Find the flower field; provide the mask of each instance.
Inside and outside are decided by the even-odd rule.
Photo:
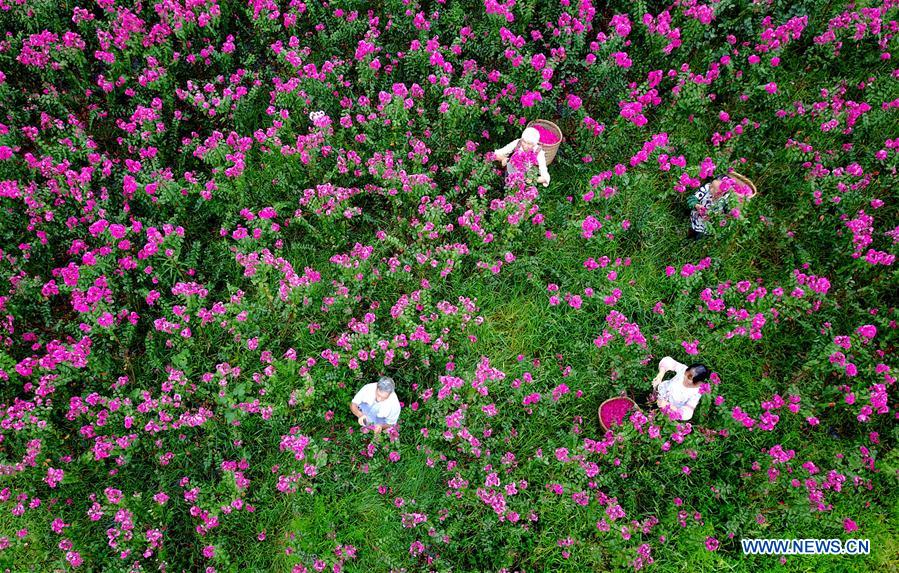
[[[0,0],[0,280],[0,570],[133,572],[694,571],[899,571],[899,427],[897,420],[899,265],[899,1],[642,0],[605,3],[586,0],[345,0],[150,0]],[[555,123],[563,135],[547,187],[522,174],[538,153],[512,155],[510,176],[494,154],[538,118]],[[647,398],[665,356],[709,369],[689,420]],[[740,539],[869,539],[866,556],[744,555]],[[358,423],[349,406],[358,389],[387,375],[403,407],[398,424],[378,434]],[[690,197],[714,179],[731,199],[726,208],[702,210],[707,233],[692,239]],[[620,424],[602,430],[597,408],[615,395],[636,400]]]

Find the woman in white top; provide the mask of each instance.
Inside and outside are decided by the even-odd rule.
[[[709,372],[706,366],[702,364],[683,365],[667,355],[659,362],[659,373],[651,383],[658,393],[657,402],[658,407],[663,409],[667,407],[680,413],[680,420],[690,420],[700,399],[699,387],[709,376]],[[675,376],[667,380],[661,381],[668,371],[673,371]]]
[[[539,176],[536,180],[537,183],[542,183],[544,187],[548,186],[550,181],[550,176],[547,168],[545,152],[539,144],[540,134],[534,127],[529,127],[524,130],[521,138],[514,140],[502,148],[494,151],[495,159],[501,160],[501,164],[507,168],[507,177],[517,171],[517,170],[510,159],[519,149],[525,152],[529,152],[536,151],[537,166],[539,171]],[[532,171],[529,165],[527,171]]]

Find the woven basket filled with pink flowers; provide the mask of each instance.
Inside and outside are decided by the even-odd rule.
[[[748,192],[743,197],[744,201],[753,198],[758,192],[755,184],[747,177],[735,171],[731,171],[727,176],[736,182],[748,188]]]
[[[624,422],[632,410],[641,410],[634,401],[629,398],[622,396],[617,396],[606,400],[599,406],[598,411],[599,421],[602,428],[607,432],[614,427],[619,426]]]
[[[529,122],[526,127],[534,127],[540,134],[540,145],[544,151],[546,156],[546,164],[548,165],[552,163],[564,138],[560,129],[556,124],[551,121],[540,119]]]

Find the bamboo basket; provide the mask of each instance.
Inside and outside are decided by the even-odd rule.
[[[607,427],[603,421],[601,413],[604,406],[610,402],[617,400],[627,400],[632,403],[632,407],[629,411],[637,410],[642,411],[638,404],[633,400],[625,396],[615,396],[608,399],[601,403],[598,409],[598,416],[600,425],[604,431],[608,431],[611,429]]]
[[[750,179],[743,175],[735,171],[733,171],[727,175],[730,178],[735,180],[744,185],[748,186],[751,190],[751,194],[743,198],[746,200],[750,199],[757,195],[758,191],[754,183]]]
[[[551,131],[558,137],[558,141],[556,143],[549,145],[539,144],[545,153],[547,166],[552,163],[564,138],[560,129],[556,124],[550,121],[541,119],[537,119],[528,123],[526,127],[533,127],[538,125]]]

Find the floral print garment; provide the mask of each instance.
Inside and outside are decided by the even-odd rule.
[[[711,183],[706,183],[691,196],[688,200],[688,205],[691,209],[690,218],[691,227],[695,232],[704,234],[708,232],[707,227],[709,220],[709,215],[713,213],[725,213],[728,209],[728,192],[716,200],[712,198],[711,187]]]

